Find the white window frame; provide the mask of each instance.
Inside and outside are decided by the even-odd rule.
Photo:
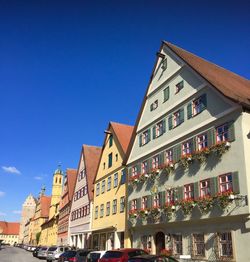
[[[110,175],[107,179],[107,191],[110,191],[111,189],[111,177]]]
[[[187,141],[183,143],[182,144],[182,156],[190,155],[192,153],[191,142],[192,141]]]
[[[173,163],[173,150],[171,149],[168,150],[167,149],[165,153],[166,157],[166,163],[169,164]]]
[[[152,160],[152,166],[153,170],[154,168],[158,168],[159,166],[159,162],[160,158],[159,160],[159,155],[157,155],[153,157]]]
[[[233,250],[232,237],[232,233],[230,232],[221,232],[223,233],[219,233],[219,249],[220,257],[233,257]]]
[[[184,199],[186,200],[190,199],[194,199],[194,185],[192,184],[186,184],[188,185],[184,185]]]
[[[222,125],[221,125],[216,128],[216,142],[219,143],[223,142],[228,141],[229,137],[229,127],[227,123]]]
[[[219,188],[221,193],[229,191],[233,191],[233,184],[232,175],[231,173],[227,173],[227,174],[220,175],[219,178]]]
[[[200,197],[204,197],[209,196],[211,195],[210,184],[210,183],[209,179],[204,180],[200,181]]]
[[[205,132],[204,134],[198,135],[197,138],[197,142],[198,150],[200,151],[208,147],[208,144],[207,135]]]
[[[148,161],[147,160],[141,163],[141,170],[142,172],[140,173],[145,174],[147,173],[148,165]]]
[[[114,187],[115,189],[118,185],[118,173],[115,173],[114,176]]]

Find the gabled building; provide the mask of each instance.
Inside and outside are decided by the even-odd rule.
[[[78,165],[77,176],[71,207],[69,223],[69,234],[70,242],[69,244],[78,248],[90,248],[91,244],[91,217],[93,202],[93,184],[94,178],[96,173],[101,152],[101,148],[93,146],[83,145],[81,151],[79,163]]]
[[[0,221],[0,246],[1,244],[1,243],[6,244],[12,245],[12,246],[18,243],[19,233],[20,227],[20,223],[12,222]]]
[[[33,245],[38,245],[40,241],[41,231],[41,226],[44,222],[48,220],[49,216],[49,210],[51,201],[51,197],[49,196],[44,196],[45,190],[44,186],[41,190],[40,195],[38,198],[38,199],[34,216],[31,220],[30,226],[32,230],[32,236],[31,234],[30,244]]]
[[[41,234],[39,242],[40,245],[47,245],[49,246],[58,244],[57,243],[58,228],[59,210],[59,205],[62,192],[63,178],[63,173],[60,167],[60,165],[55,171],[53,175],[52,190],[51,199],[49,209],[49,216],[47,220],[41,225]]]
[[[248,202],[250,190],[250,166],[248,162],[250,158],[250,81],[167,42],[163,42],[157,55],[156,61],[144,99],[137,120],[130,146],[127,161],[129,181],[128,199],[129,225],[129,231],[133,247],[141,247],[157,254],[162,252],[171,253],[175,256],[196,259],[200,261],[250,261],[250,254],[247,249],[250,238],[249,206]]]
[[[77,170],[75,169],[67,169],[65,174],[63,190],[60,202],[59,209],[58,233],[58,237],[57,244],[60,245],[67,245],[69,244],[68,237],[69,217],[71,207],[72,199],[76,182],[77,174]]]
[[[103,143],[102,152],[94,182],[94,200],[92,218],[92,247],[95,249],[106,250],[114,248],[121,248],[125,246],[125,222],[126,218],[125,214],[126,190],[126,177],[125,166],[123,166],[123,161],[132,135],[133,127],[127,125],[111,122],[110,122],[106,131],[105,130],[106,135]]]
[[[36,199],[30,194],[26,199],[22,206],[21,220],[20,223],[19,241],[19,243],[25,243],[24,240],[25,224],[34,216],[36,207]]]

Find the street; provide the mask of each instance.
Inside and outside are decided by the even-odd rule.
[[[32,254],[32,252],[27,251],[23,249],[16,247],[3,246],[1,250],[0,251],[0,262],[31,262],[46,261],[44,260],[39,260],[38,258],[34,258]]]

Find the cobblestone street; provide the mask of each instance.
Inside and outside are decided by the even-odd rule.
[[[35,262],[42,261],[38,259],[33,257],[32,252],[27,251],[23,249],[15,247],[4,246],[0,251],[0,262]]]

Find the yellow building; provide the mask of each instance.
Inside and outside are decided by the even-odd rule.
[[[53,178],[52,191],[50,206],[49,211],[49,216],[48,220],[41,225],[41,234],[39,244],[42,245],[49,245],[47,246],[56,245],[57,243],[58,227],[59,209],[59,205],[62,192],[63,178],[63,173],[59,166],[59,168],[54,172]]]
[[[98,168],[94,183],[94,201],[92,215],[92,232],[93,236],[92,241],[92,247],[102,250],[106,250],[114,248],[121,248],[127,245],[126,240],[125,229],[126,207],[125,209],[126,193],[126,175],[125,168],[123,165],[123,161],[132,135],[133,127],[131,126],[110,122],[108,128],[105,132],[106,134],[102,150],[102,154],[100,159]]]
[[[2,243],[12,245],[17,244],[18,242],[19,235],[20,223],[12,222],[0,221],[0,246],[1,244]]]
[[[30,237],[30,244],[35,245],[41,244],[40,243],[41,229],[41,225],[46,221],[48,220],[49,216],[49,210],[51,199],[51,197],[50,196],[46,196],[44,195],[45,191],[45,188],[42,188],[36,207],[35,214],[32,220],[31,221],[31,225],[32,233]]]

